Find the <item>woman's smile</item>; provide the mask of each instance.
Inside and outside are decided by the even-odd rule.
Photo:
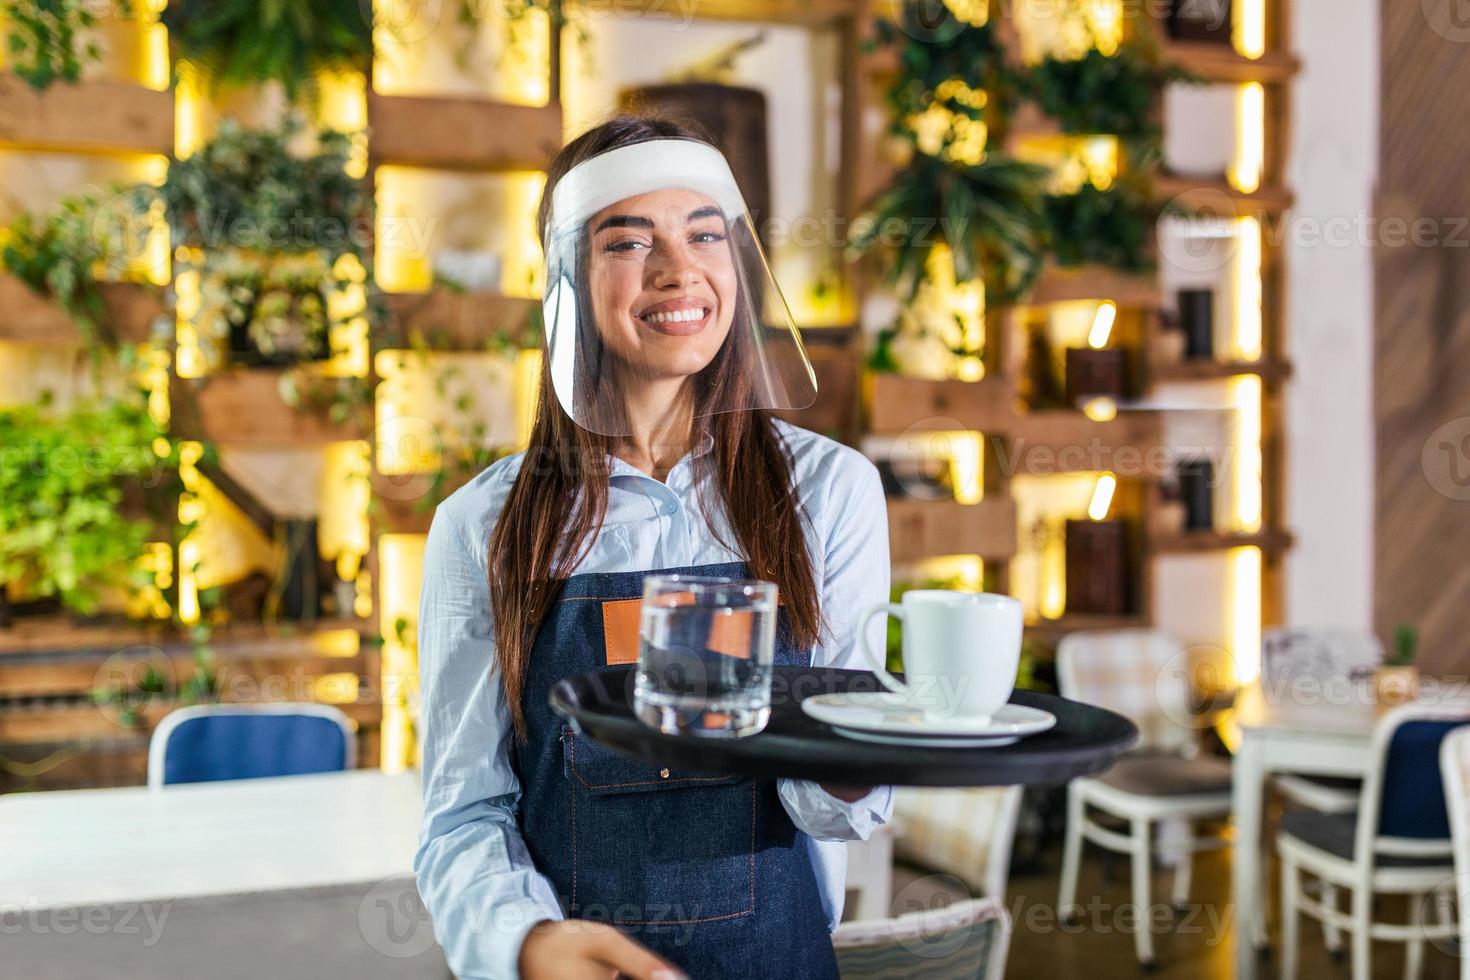
[[[661,302],[648,307],[636,315],[637,319],[657,332],[672,336],[689,336],[701,332],[710,322],[714,304],[705,300],[693,298],[679,298]]]

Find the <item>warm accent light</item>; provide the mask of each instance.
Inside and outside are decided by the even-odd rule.
[[[1094,521],[1102,521],[1106,519],[1112,504],[1117,485],[1117,477],[1111,473],[1103,473],[1097,479],[1092,498],[1088,507],[1088,517]]]
[[[1117,403],[1113,398],[1106,396],[1098,396],[1089,399],[1082,404],[1082,411],[1089,420],[1096,422],[1107,422],[1115,419],[1118,411]]]
[[[1263,252],[1262,231],[1259,219],[1253,216],[1245,216],[1237,222],[1237,242],[1234,262],[1235,322],[1233,353],[1238,360],[1255,361],[1262,357],[1263,343],[1262,305],[1263,301],[1262,272]]]
[[[1265,142],[1265,90],[1259,82],[1249,82],[1238,87],[1236,101],[1236,120],[1237,134],[1235,158],[1230,165],[1229,178],[1231,185],[1245,193],[1253,193],[1260,188],[1264,166]]]
[[[1246,57],[1252,59],[1260,58],[1265,52],[1266,15],[1265,10],[1266,0],[1236,0],[1234,7],[1233,40],[1237,51]]]
[[[384,639],[381,670],[383,715],[382,728],[381,769],[399,773],[412,764],[413,754],[411,706],[417,703],[417,663],[416,628],[423,563],[425,536],[420,534],[387,534],[379,537],[378,544],[381,573],[379,604],[379,627]]]
[[[1249,684],[1259,678],[1260,666],[1259,657],[1261,634],[1262,553],[1258,547],[1242,547],[1229,551],[1231,604],[1230,634],[1230,648],[1235,667],[1237,684]]]
[[[1098,305],[1088,337],[1088,343],[1091,348],[1097,350],[1103,349],[1107,346],[1117,315],[1117,305],[1108,299]]]
[[[139,8],[142,46],[142,76],[140,81],[143,86],[156,91],[166,91],[170,84],[171,65],[167,30],[159,20],[159,16],[166,7],[167,0],[146,0]]]
[[[1253,533],[1261,530],[1263,515],[1261,430],[1262,424],[1262,384],[1260,376],[1244,375],[1233,380],[1230,391],[1230,399],[1235,412],[1235,464],[1233,523],[1236,530]]]

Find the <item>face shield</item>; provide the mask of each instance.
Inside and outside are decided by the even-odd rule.
[[[626,436],[656,424],[753,409],[801,409],[815,401],[816,380],[793,320],[771,273],[728,163],[717,149],[694,140],[654,140],[612,150],[575,166],[554,187],[546,237],[546,289],[543,306],[548,367],[559,404],[583,428],[610,437]]]

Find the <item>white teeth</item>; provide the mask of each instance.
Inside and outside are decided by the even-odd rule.
[[[709,312],[704,307],[684,310],[646,314],[642,318],[646,321],[652,323],[690,322],[700,320]]]

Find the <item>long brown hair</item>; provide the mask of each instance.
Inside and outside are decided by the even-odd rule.
[[[562,585],[596,539],[606,512],[612,439],[582,428],[567,414],[554,394],[547,358],[543,362],[536,411],[527,451],[488,545],[488,565],[497,659],[517,737],[525,739],[524,682],[536,631],[551,608]],[[736,543],[721,542],[744,558],[752,576],[778,584],[792,641],[800,648],[815,644],[823,625],[818,591],[792,478],[792,460],[767,411],[746,408],[699,417],[694,438],[706,432],[713,438],[711,453],[695,457],[695,479],[703,515],[715,528],[714,502],[705,500],[702,489],[711,476]],[[690,125],[654,115],[623,113],[587,131],[567,145],[551,164],[537,220],[544,247],[552,192],[558,181],[577,164],[613,149],[657,139],[683,139],[712,142]],[[714,390],[730,392],[743,384],[738,357],[728,356],[728,342],[706,370],[718,373]]]

